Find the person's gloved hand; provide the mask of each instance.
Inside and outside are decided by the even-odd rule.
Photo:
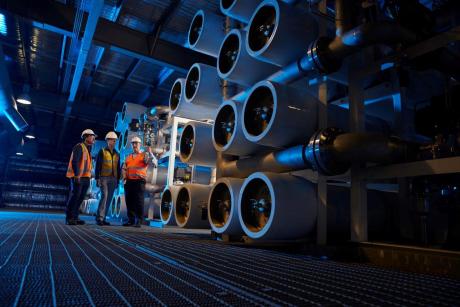
[[[101,179],[97,179],[96,182],[97,187],[101,188],[102,186]]]

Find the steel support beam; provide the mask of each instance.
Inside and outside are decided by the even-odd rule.
[[[152,54],[150,52],[149,35],[129,28],[105,19],[101,19],[98,24],[93,39],[93,43],[100,46],[105,47],[117,52],[153,63],[161,66],[165,66],[181,72],[186,73],[191,65],[198,62],[216,66],[216,59],[162,39],[158,39]],[[0,0],[0,10],[6,13],[10,12],[31,21],[35,27],[59,33],[63,35],[71,36],[75,12],[74,8],[59,3],[54,1],[42,0]],[[88,18],[87,14],[85,14],[84,21]]]
[[[159,38],[163,27],[168,23],[174,13],[179,6],[182,0],[174,0],[163,12],[158,20],[155,24],[148,38],[149,44],[150,42],[149,54],[154,55],[157,44]],[[125,73],[124,78],[120,81],[110,97],[107,102],[106,107],[109,107],[118,95],[123,86],[129,81],[136,70],[140,66],[141,60],[136,58],[131,64]],[[164,80],[161,80],[161,72],[154,84],[153,84],[146,89],[150,93],[145,94],[140,97],[147,95],[147,99],[151,94]],[[143,104],[145,103],[146,97],[144,100],[140,99],[140,103]],[[165,68],[171,71],[169,75],[173,72],[172,68]]]

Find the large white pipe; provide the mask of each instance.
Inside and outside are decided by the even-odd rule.
[[[200,10],[194,16],[190,25],[187,37],[187,42],[191,49],[201,52],[214,57],[217,57],[219,46],[225,34],[225,17],[201,10]]]
[[[246,41],[246,46],[249,54],[254,57],[279,66],[285,66],[303,56],[308,47],[318,36],[318,25],[314,16],[308,12],[300,10],[288,4],[275,0],[264,0],[256,9],[250,20],[248,34]]]
[[[261,81],[252,88],[244,104],[242,113],[243,131],[246,138],[250,141],[258,144],[277,148],[281,148],[287,146],[301,144],[313,134],[317,128],[317,109],[319,104],[317,99],[309,94],[305,91],[287,86],[268,81]]]
[[[127,208],[126,204],[125,195],[124,194],[122,195],[118,195],[116,205],[116,218],[123,219],[127,218]]]
[[[185,98],[185,82],[186,82],[184,78],[178,78],[174,83],[171,90],[169,100],[169,104],[171,111],[171,115],[190,119],[194,120],[198,120],[213,119],[216,113],[216,107],[209,107],[198,103],[187,102]]]
[[[259,145],[250,141],[244,136],[242,120],[242,114],[243,104],[232,101],[225,101],[220,107],[214,122],[212,130],[212,139],[214,147],[217,151],[232,155],[241,156],[246,156],[258,152],[267,150],[267,147]]]
[[[111,218],[115,218],[116,216],[116,208],[117,194],[114,193],[114,194],[110,202],[109,209],[107,215]]]
[[[147,108],[141,105],[132,103],[129,103],[125,102],[122,109],[121,119],[124,125],[128,125],[132,120],[133,119],[139,119],[140,115],[146,112]]]
[[[267,240],[286,240],[303,238],[309,234],[313,229],[315,225],[317,216],[317,202],[315,185],[305,179],[287,174],[281,174],[257,172],[248,177],[243,183],[239,197],[239,220],[246,235],[252,239]]]
[[[212,230],[219,234],[223,233],[236,236],[241,235],[244,233],[239,220],[238,213],[238,203],[241,187],[244,181],[243,179],[229,178],[221,178],[216,181],[210,193],[208,204],[208,217]]]
[[[209,224],[207,212],[209,193],[212,186],[196,184],[185,184],[179,189],[174,208],[177,225],[182,228],[190,228],[207,229],[209,228]]]
[[[98,207],[100,199],[91,198],[86,201],[86,210],[87,214],[91,215],[95,215],[97,212]]]
[[[225,37],[220,48],[217,64],[218,73],[220,78],[248,87],[259,81],[263,80],[267,77],[271,75],[279,69],[277,66],[259,60],[249,55],[246,49],[245,42],[247,33],[238,29],[233,29]]]
[[[122,134],[123,136],[122,140],[123,140],[121,148],[121,151],[129,152],[133,151],[132,150],[131,142],[132,138],[136,136],[141,138],[141,135],[140,135],[136,132],[130,130],[128,126],[127,126],[123,132]]]
[[[114,131],[118,132],[122,132],[120,131],[124,130],[124,123],[122,119],[122,112],[117,112],[115,116],[114,125]]]
[[[180,188],[180,186],[169,186],[164,189],[164,190],[161,197],[160,216],[161,219],[163,224],[168,225],[176,225],[176,223],[174,211],[175,211],[174,206],[178,192]]]
[[[260,0],[220,0],[220,9],[223,14],[228,16],[239,21],[247,24],[249,21],[254,11],[260,2]]]
[[[190,122],[185,126],[181,136],[179,145],[180,153],[180,158],[182,162],[190,164],[213,167],[216,165],[217,154],[213,146],[212,139],[212,125],[199,122]]]
[[[185,100],[190,103],[216,109],[221,103],[222,99],[220,81],[218,76],[216,67],[199,63],[195,63],[188,72],[185,84]]]

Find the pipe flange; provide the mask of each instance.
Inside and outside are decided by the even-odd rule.
[[[340,128],[330,127],[325,129],[317,131],[311,138],[304,151],[304,156],[305,158],[311,166],[313,170],[317,171],[322,175],[330,176],[337,175],[344,173],[349,169],[350,165],[337,159],[334,151],[333,144],[337,136],[344,133]]]
[[[319,72],[325,74],[329,74],[338,71],[340,68],[342,63],[340,60],[330,56],[328,50],[329,45],[334,39],[327,37],[321,37],[311,43],[307,51],[308,57],[309,60],[314,63],[315,69]],[[305,72],[300,63],[300,68]]]

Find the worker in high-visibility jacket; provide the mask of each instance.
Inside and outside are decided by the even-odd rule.
[[[108,206],[112,198],[121,176],[120,171],[120,158],[119,154],[115,148],[115,144],[118,138],[115,132],[112,131],[107,133],[105,139],[107,143],[106,147],[101,149],[98,154],[96,159],[95,174],[97,185],[101,190],[101,197],[96,216],[96,223],[101,226],[110,225],[110,223],[106,221],[106,217]]]
[[[125,198],[127,209],[128,221],[122,225],[127,226],[141,227],[141,223],[143,218],[144,196],[146,179],[147,177],[147,169],[153,158],[151,147],[147,147],[147,152],[141,152],[141,141],[139,137],[133,137],[131,141],[133,153],[127,156],[123,165],[123,176],[124,182]]]
[[[74,146],[71,154],[69,163],[68,165],[66,177],[70,179],[70,194],[67,205],[66,214],[66,224],[71,225],[82,225],[86,223],[79,219],[79,208],[84,199],[90,184],[92,168],[91,146],[94,144],[96,136],[92,129],[87,129],[82,132],[81,137],[83,141]]]

